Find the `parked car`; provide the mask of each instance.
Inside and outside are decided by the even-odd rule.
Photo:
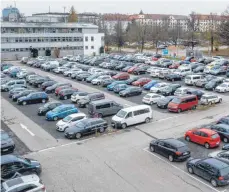
[[[33,83],[33,86],[38,87],[40,88],[43,83],[46,82],[50,81],[51,79],[48,77],[39,77],[41,78],[37,78]]]
[[[168,139],[160,139],[154,140],[150,143],[149,148],[151,152],[155,152],[162,155],[163,156],[168,158],[170,162],[177,161],[184,161],[190,157],[191,156],[191,152],[187,145],[184,143],[176,139],[170,138]]]
[[[38,103],[46,103],[49,99],[48,95],[44,92],[33,92],[29,94],[29,95],[18,98],[17,103],[17,104],[21,105],[20,104],[24,105]]]
[[[185,84],[188,85],[193,85],[199,80],[201,80],[205,78],[203,77],[205,76],[201,75],[195,74],[197,75],[187,75],[185,78]]]
[[[69,139],[73,138],[80,139],[82,136],[87,135],[93,133],[99,132],[102,133],[107,129],[108,125],[106,121],[100,118],[89,118],[87,119],[81,120],[81,121],[77,123],[72,125],[66,129],[64,133],[66,138],[70,138]]]
[[[190,130],[185,133],[185,140],[189,142],[193,142],[204,146],[204,147],[208,149],[211,148],[218,147],[220,144],[220,138],[219,134],[215,131],[205,128],[199,128],[201,129],[196,129]]]
[[[14,178],[6,181],[1,184],[1,191],[4,192],[17,192],[21,191],[34,192],[46,192],[45,186],[42,183],[39,177],[35,174],[30,174],[32,175],[19,176],[21,177]]]
[[[166,80],[171,81],[181,81],[182,79],[183,78],[179,75],[174,73],[172,73],[165,76],[165,78]]]
[[[142,102],[148,104],[152,105],[156,103],[157,103],[158,100],[164,98],[164,96],[154,93],[149,93],[147,94],[143,97]]]
[[[62,103],[57,101],[52,101],[54,102],[49,102],[44,105],[45,106],[39,107],[38,111],[38,115],[41,115],[39,116],[44,115],[47,113],[47,112],[52,110],[61,105],[62,105]]]
[[[172,95],[174,94],[177,89],[181,87],[181,85],[179,84],[171,84],[168,86],[163,87],[160,91],[161,94],[165,96]]]
[[[160,83],[158,83],[154,86],[150,88],[150,92],[155,93],[160,93],[161,90],[167,86],[169,86],[168,83],[162,82]]]
[[[55,95],[58,96],[60,91],[64,90],[65,89],[69,88],[75,89],[71,87],[70,87],[68,83],[67,85],[60,86],[55,89]]]
[[[69,83],[56,83],[51,86],[46,87],[45,92],[49,94],[50,93],[54,93],[56,88],[63,86],[67,86],[71,87],[73,86]]]
[[[225,144],[224,146],[223,144],[222,150],[229,151],[229,144]]]
[[[142,93],[142,89],[139,87],[129,87],[124,90],[119,92],[119,95],[123,97],[127,97],[131,96],[140,95]]]
[[[169,106],[167,105],[177,96],[168,96],[163,98],[162,98],[157,101],[157,107],[160,108],[165,109]]]
[[[149,78],[143,78],[145,77],[138,79],[138,80],[133,82],[132,85],[135,86],[143,86],[151,81],[151,79]]]
[[[201,79],[195,82],[194,81],[194,85],[198,87],[202,87],[202,89],[205,85],[205,84],[214,79],[215,79],[215,77],[211,75],[207,75],[204,79]]]
[[[126,81],[115,81],[113,82],[107,86],[107,90],[109,91],[113,91],[114,87],[119,84],[126,84]]]
[[[29,90],[25,89],[24,91],[20,91],[20,92],[13,95],[12,98],[13,101],[17,101],[18,98],[29,95],[29,94],[34,92],[34,90]]]
[[[205,89],[208,90],[215,90],[216,87],[222,83],[223,83],[223,80],[221,79],[214,79],[209,82],[205,84]]]
[[[129,74],[127,73],[119,73],[111,78],[114,78],[112,79],[119,80],[126,80],[130,78]]]
[[[100,100],[105,99],[105,97],[104,93],[96,92],[95,93],[91,93],[84,97],[80,99],[79,99],[77,103],[79,107],[85,107],[92,101]]]
[[[125,84],[120,84],[116,85],[113,89],[114,93],[119,93],[119,92],[124,90],[129,87],[131,87],[129,85]]]
[[[149,90],[157,84],[160,82],[157,80],[151,80],[151,81],[144,85],[143,87],[145,90]]]
[[[83,73],[76,75],[76,79],[79,81],[86,81],[86,80],[90,75],[91,77],[91,74],[86,72],[84,73]]]
[[[86,115],[83,113],[73,113],[75,114],[71,114],[67,116],[61,120],[58,121],[56,125],[56,130],[61,131],[61,132],[64,131],[72,124],[78,123],[80,120],[87,119]]]
[[[229,124],[225,124],[221,123],[223,124],[214,124],[209,126],[209,128],[215,131],[219,134],[221,141],[225,141],[223,142],[228,143],[229,141]]]
[[[217,159],[226,163],[229,164],[229,151],[227,150],[228,151],[222,150],[220,151],[216,151],[209,154],[208,153],[208,157],[211,157]]]
[[[13,98],[11,97],[15,94],[21,93],[19,92],[24,91],[27,89],[23,87],[18,87],[20,88],[15,88],[10,90],[9,93],[9,98]]]
[[[93,80],[100,76],[100,74],[94,74],[90,76],[86,79],[86,82],[89,83]]]
[[[224,117],[218,120],[217,123],[218,124],[225,124],[229,125],[229,116],[225,116],[227,117]]]
[[[177,112],[179,113],[186,110],[192,109],[196,109],[196,108],[198,104],[198,99],[196,95],[189,95],[187,96],[179,96],[174,98],[168,105],[168,110],[172,112]]]
[[[58,82],[54,81],[50,80],[52,81],[48,81],[41,84],[41,90],[44,91],[45,91],[46,88],[53,85],[57,83]]]
[[[226,163],[220,160],[213,158],[205,158],[203,159],[190,159],[186,164],[187,169],[190,174],[195,174],[204,179],[210,182],[213,187],[228,185],[229,183],[229,164]]]
[[[42,169],[41,168],[41,164],[37,161],[33,159],[26,158],[20,157],[22,156],[8,155],[4,155],[2,156],[1,157],[1,178],[5,180],[10,179],[17,173],[22,174],[29,173],[33,173],[40,174]]]
[[[180,87],[179,89],[178,87],[174,93],[175,96],[181,96],[186,95],[189,90],[188,88],[184,87]]]
[[[216,103],[220,103],[222,102],[222,98],[218,95],[210,94],[203,94],[201,98],[200,103],[203,105],[211,105]]]
[[[74,92],[78,92],[78,90],[74,88],[65,88],[61,90],[58,95],[59,97],[59,99],[64,99],[65,100],[71,98],[71,96]]]
[[[77,103],[78,101],[79,100],[86,97],[88,94],[87,92],[82,92],[78,91],[80,92],[74,92],[71,96],[71,100],[73,103]]]
[[[63,104],[59,106],[58,106],[52,110],[47,112],[46,115],[46,120],[56,121],[56,120],[64,118],[69,115],[74,113],[78,113],[78,109],[74,106],[76,105],[70,104]]]
[[[229,92],[229,82],[224,82],[226,83],[223,83],[217,86],[215,89],[216,92],[221,92],[226,93],[224,92]]]
[[[112,127],[125,129],[128,126],[134,125],[136,124],[146,122],[144,123],[149,123],[153,116],[151,107],[146,105],[139,105],[137,106],[129,107],[121,109],[116,115],[112,117],[112,119],[111,123]]]
[[[9,135],[8,133],[2,130],[0,130],[1,135],[0,140],[1,138],[1,153],[2,155],[6,153],[11,153],[13,152],[15,148],[15,144],[13,140]]]
[[[196,95],[199,101],[201,98],[204,94],[204,92],[199,90],[189,90],[188,89],[187,94],[192,95]]]
[[[107,79],[113,79],[108,75],[101,75],[97,78],[92,80],[91,83],[94,85],[100,85],[102,81],[102,80]]]
[[[1,84],[1,91],[8,91],[12,89],[14,86],[16,89],[16,86],[24,87],[25,88],[27,87],[26,82],[25,80],[11,80],[3,84]]]

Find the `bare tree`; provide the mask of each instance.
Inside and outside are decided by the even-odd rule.
[[[215,37],[215,33],[217,26],[217,21],[216,23],[217,16],[216,14],[210,13],[209,17],[208,15],[208,21],[209,19],[210,23],[208,31],[210,35],[210,41],[211,49],[211,53],[213,52],[214,42]]]
[[[229,45],[229,6],[228,6],[224,13],[222,15],[222,20],[220,25],[218,29],[218,34],[220,38],[222,43],[226,45]]]
[[[121,48],[124,44],[124,34],[122,22],[121,22],[119,18],[118,20],[114,27],[114,39],[119,51],[121,51]]]
[[[168,31],[169,38],[176,47],[178,43],[179,38],[180,39],[183,38],[184,31],[183,30],[180,24],[180,22],[178,19],[176,25],[175,23],[172,29],[171,27]]]

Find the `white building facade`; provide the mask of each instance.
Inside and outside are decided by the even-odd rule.
[[[30,48],[36,48],[38,51],[38,55],[45,55],[45,50],[51,50],[52,57],[54,54],[54,49],[56,48],[60,49],[60,57],[68,54],[73,55],[83,54],[84,55],[97,55],[100,53],[100,49],[104,44],[104,33],[98,33],[98,26],[90,24],[66,23],[21,23],[1,22],[1,56],[2,60],[12,60],[19,59],[24,56],[30,56]]]

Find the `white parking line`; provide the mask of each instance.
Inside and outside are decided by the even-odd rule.
[[[176,166],[168,162],[160,157],[153,153],[148,150],[148,147],[147,147],[143,149],[144,151],[159,159],[165,163],[180,171],[189,177],[190,177],[195,180],[206,186],[211,189],[217,192],[225,192],[226,189],[222,191],[218,190],[215,188],[209,185],[197,178],[184,171]]]
[[[180,117],[178,116],[171,116],[163,119],[161,119],[154,121],[152,121],[151,124],[164,121],[175,118]]]
[[[35,136],[35,134],[27,128],[24,124],[20,123],[20,126],[28,132],[31,136]]]

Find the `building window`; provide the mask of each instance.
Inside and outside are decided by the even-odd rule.
[[[91,41],[94,41],[94,37],[92,35],[91,37]]]
[[[94,49],[94,46],[91,46],[91,49]]]
[[[24,51],[22,47],[21,49],[19,50],[23,52]]]
[[[88,46],[85,46],[85,49],[88,50]]]
[[[88,37],[85,37],[85,41],[88,41]]]
[[[16,48],[16,51],[18,51],[20,50]]]
[[[15,42],[18,42],[18,38],[17,39],[16,37]]]

